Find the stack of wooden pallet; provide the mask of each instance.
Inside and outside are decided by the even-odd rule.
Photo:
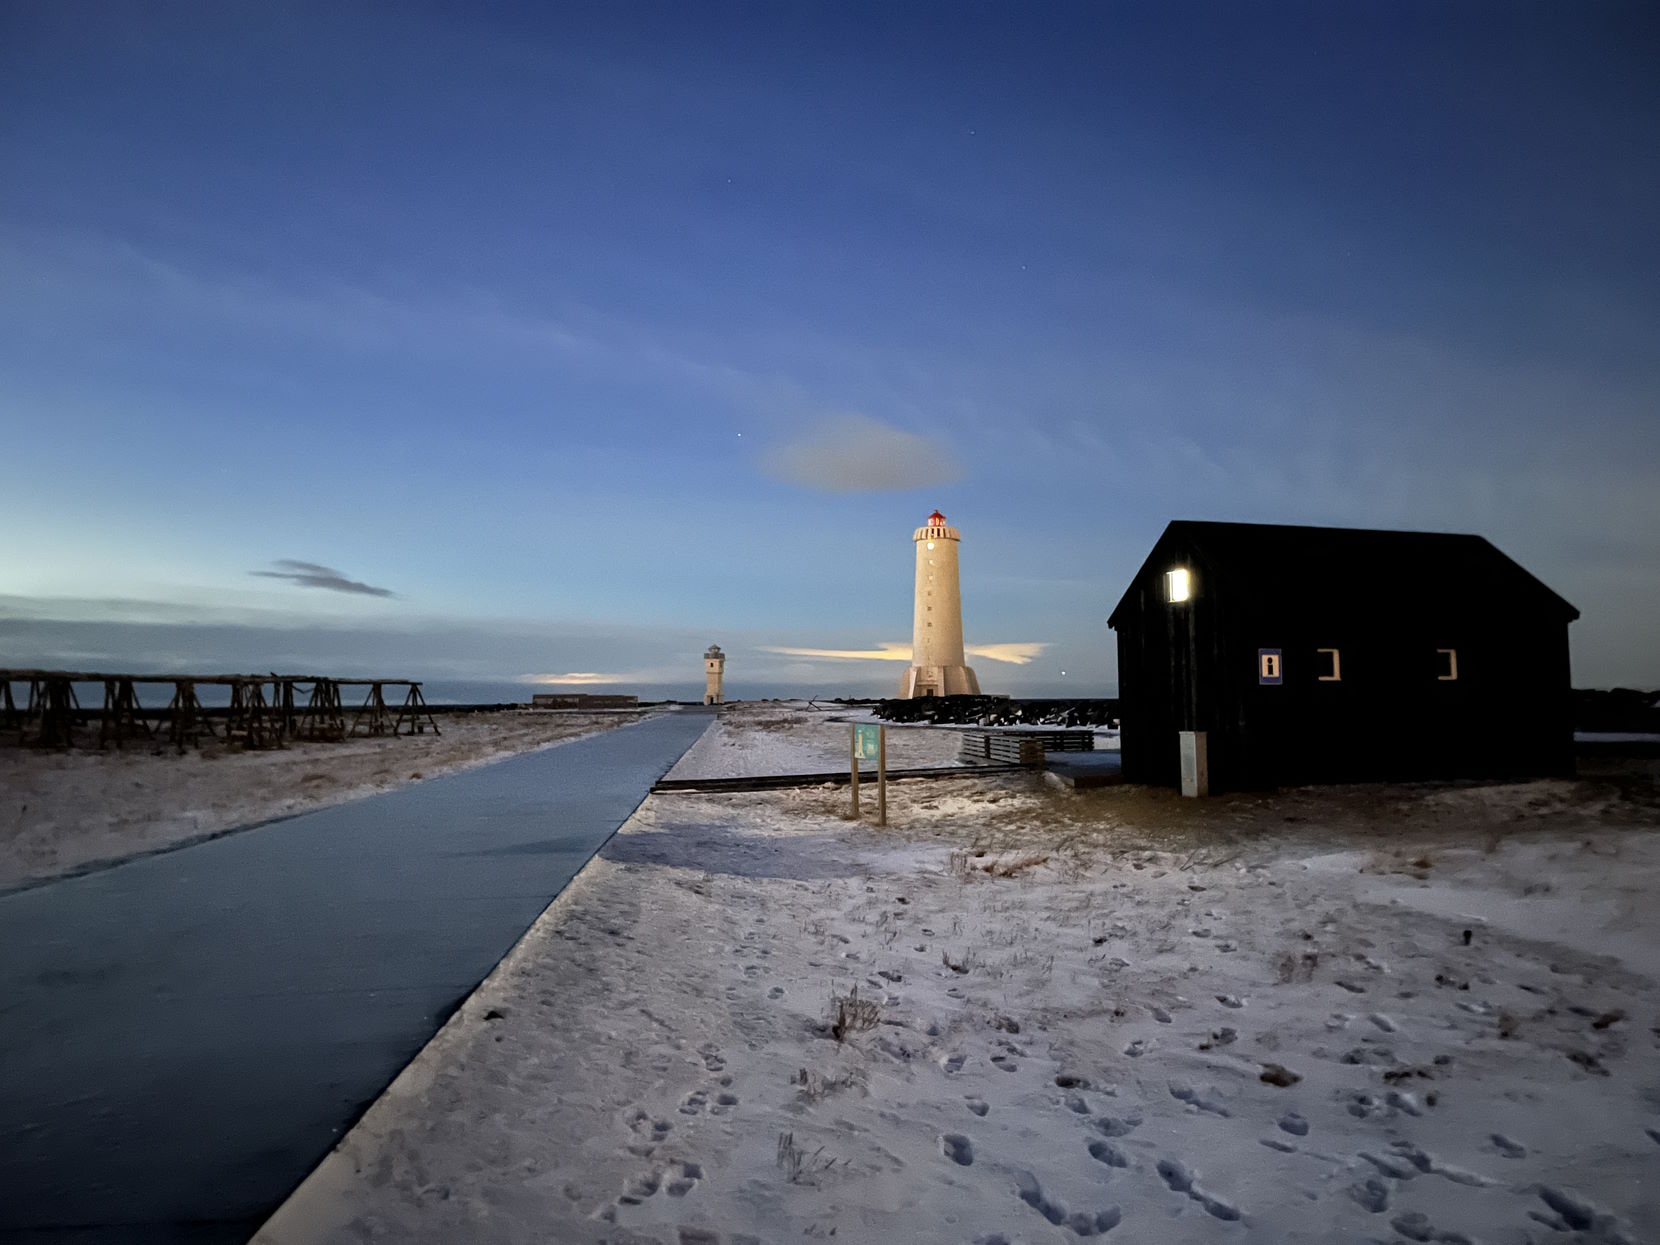
[[[1039,731],[986,729],[964,731],[959,753],[959,760],[971,763],[998,763],[1042,766],[1045,752],[1086,752],[1094,750],[1094,731],[1086,729],[1060,729]]]

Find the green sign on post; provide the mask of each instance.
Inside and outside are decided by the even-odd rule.
[[[850,751],[852,808],[850,816],[854,820],[859,819],[859,761],[876,761],[878,769],[878,825],[886,826],[886,794],[885,727],[879,724],[853,724],[850,734]]]
[[[878,759],[881,727],[877,725],[856,724],[854,728],[854,755],[856,760],[874,761]]]

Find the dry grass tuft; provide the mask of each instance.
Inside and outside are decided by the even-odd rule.
[[[830,1034],[838,1042],[844,1042],[854,1034],[874,1029],[880,1024],[881,1008],[877,1001],[860,998],[856,984],[846,995],[832,995],[831,1004]]]
[[[778,1141],[776,1162],[788,1180],[796,1184],[812,1184],[816,1176],[830,1170],[838,1160],[832,1157],[825,1157],[822,1147],[809,1153],[796,1144],[793,1133],[780,1133]]]
[[[795,1082],[799,1096],[809,1102],[818,1102],[838,1093],[862,1086],[862,1080],[852,1069],[838,1074],[817,1074],[802,1066],[798,1072]]]

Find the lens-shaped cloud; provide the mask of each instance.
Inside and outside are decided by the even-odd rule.
[[[395,595],[390,589],[374,586],[347,577],[337,570],[323,565],[291,559],[276,559],[271,565],[280,569],[250,571],[253,576],[285,580],[299,586],[351,594],[381,597],[391,597]]]
[[[768,475],[788,483],[825,492],[866,492],[907,490],[950,483],[961,478],[962,470],[951,450],[937,439],[910,432],[864,415],[849,413],[828,417],[815,429],[796,440],[773,448],[763,456],[761,466]]]

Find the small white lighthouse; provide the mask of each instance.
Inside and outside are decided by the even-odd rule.
[[[916,579],[913,636],[913,664],[902,677],[899,698],[980,694],[975,672],[965,664],[962,630],[958,554],[960,532],[947,524],[945,517],[936,509],[913,535],[916,551]]]
[[[723,687],[723,677],[725,656],[718,644],[712,644],[703,655],[706,675],[706,690],[703,704],[724,704]]]

